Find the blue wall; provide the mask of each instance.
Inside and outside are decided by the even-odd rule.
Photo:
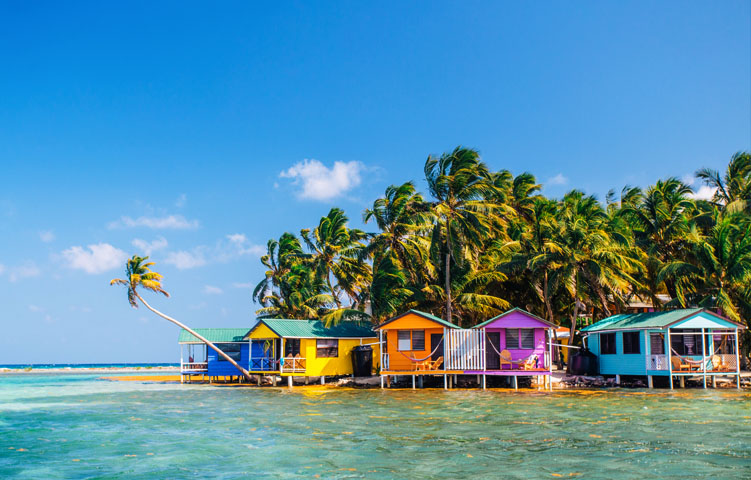
[[[590,350],[597,355],[600,374],[607,375],[646,375],[646,355],[645,330],[639,330],[640,354],[623,354],[623,332],[620,331],[614,332],[616,337],[616,354],[608,354],[602,355],[600,349],[600,333],[589,334],[587,342]]]
[[[208,376],[236,376],[241,375],[241,372],[229,362],[225,360],[216,352],[212,348],[207,348],[208,366]],[[244,368],[248,369],[249,363],[249,345],[246,341],[241,344],[241,360],[236,362]],[[217,343],[217,347],[221,349],[228,344]]]
[[[272,349],[264,353],[264,346],[265,340],[253,340],[251,344],[251,356],[254,360],[251,361],[249,370],[254,371],[269,371],[276,370],[277,366],[273,363],[272,365],[273,353]]]

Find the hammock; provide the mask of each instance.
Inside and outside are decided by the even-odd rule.
[[[399,350],[399,353],[409,360],[414,363],[422,362],[432,357],[434,353],[436,353],[439,347],[443,341],[443,336],[438,343],[433,351],[425,357],[420,359],[414,358],[407,355],[403,352]]]

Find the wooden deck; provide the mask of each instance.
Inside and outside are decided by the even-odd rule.
[[[481,375],[504,376],[528,376],[549,375],[552,373],[547,369],[526,370],[516,369],[509,369],[507,370],[468,370],[463,372],[464,374],[471,375]]]
[[[456,370],[386,370],[380,372],[381,376],[393,375],[397,375],[401,376],[406,375],[461,375],[465,373],[464,371]]]

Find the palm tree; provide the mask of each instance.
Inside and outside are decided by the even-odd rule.
[[[432,236],[433,249],[440,249],[444,258],[443,267],[445,303],[445,319],[452,322],[451,259],[458,265],[464,265],[467,254],[474,251],[471,247],[480,247],[490,230],[497,204],[486,199],[491,198],[494,188],[487,166],[480,159],[477,151],[457,146],[451,153],[445,153],[439,157],[429,156],[425,164],[424,170],[430,193],[434,197],[433,210],[436,220]]]
[[[318,226],[314,230],[306,229],[301,230],[301,236],[312,253],[312,262],[317,273],[327,286],[337,308],[342,308],[341,297],[346,294],[350,299],[354,308],[360,301],[370,273],[370,266],[362,260],[360,253],[364,246],[363,240],[366,236],[363,231],[347,228],[348,219],[342,210],[338,208],[332,208],[327,216],[321,218]],[[336,285],[332,284],[332,280],[336,280]]]
[[[737,152],[732,157],[722,178],[718,171],[706,168],[701,169],[696,172],[696,177],[702,180],[704,184],[716,189],[713,199],[715,203],[732,212],[747,211],[751,210],[751,154],[747,152]]]
[[[161,281],[164,276],[151,270],[154,262],[146,262],[148,257],[141,257],[134,255],[126,262],[126,279],[115,279],[111,280],[110,285],[124,285],[127,289],[127,296],[129,304],[134,308],[138,308],[138,300],[152,312],[187,331],[200,340],[223,357],[240,371],[247,381],[251,381],[250,374],[229,356],[211,342],[192,329],[171,317],[166,315],[150,306],[140,295],[138,291],[138,287],[169,297],[169,294],[162,288]]]
[[[686,260],[676,259],[666,264],[660,273],[661,276],[676,278],[676,287],[679,300],[682,306],[697,305],[706,308],[717,309],[728,318],[741,323],[741,306],[751,298],[751,222],[743,215],[721,216],[708,235],[704,235],[694,227],[688,239],[691,246],[691,253]]]
[[[267,242],[267,253],[261,257],[261,263],[267,268],[264,279],[258,283],[253,292],[253,300],[265,306],[271,297],[279,294],[281,285],[285,276],[289,273],[292,267],[304,257],[304,254],[298,238],[290,233],[284,233],[278,240],[272,239]]]

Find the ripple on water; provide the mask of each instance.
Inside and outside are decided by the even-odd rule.
[[[242,389],[100,381],[91,376],[46,377],[25,380],[0,378],[0,478],[236,478],[243,475],[261,478],[491,478],[553,478],[557,477],[612,478],[751,478],[751,415],[751,398],[747,393],[723,391],[608,391],[551,393],[492,391],[302,389]]]

